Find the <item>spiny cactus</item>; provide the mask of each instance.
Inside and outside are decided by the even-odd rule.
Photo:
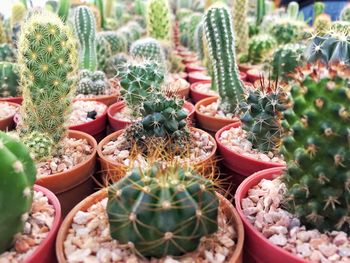
[[[196,249],[202,237],[215,233],[219,227],[217,221],[219,202],[214,189],[213,183],[191,170],[175,167],[161,168],[156,164],[146,169],[136,168],[126,177],[109,187],[107,210],[110,226],[111,236],[123,245],[131,242],[139,253],[146,257],[161,257],[169,255],[178,256]]]
[[[126,52],[127,50],[127,42],[124,36],[118,32],[114,31],[102,31],[104,32],[99,32],[98,35],[106,39],[110,45],[111,50],[112,54],[116,54],[122,52]]]
[[[253,64],[257,64],[261,63],[269,57],[273,51],[277,44],[275,39],[271,35],[263,34],[261,35],[257,35],[250,39],[248,51],[248,61],[252,63]]]
[[[101,34],[97,34],[96,39],[96,49],[97,55],[98,69],[104,71],[107,65],[107,62],[108,60],[112,55],[111,47],[109,43]]]
[[[18,95],[19,91],[19,81],[17,65],[15,63],[5,62],[0,62],[0,97],[15,97]]]
[[[52,151],[53,155],[55,150],[59,148],[61,140],[66,134],[67,129],[65,122],[69,113],[74,91],[77,60],[77,52],[75,39],[69,27],[63,24],[59,17],[52,13],[39,13],[33,15],[23,26],[19,42],[18,58],[21,86],[23,90],[23,104],[21,108],[22,123],[19,130],[22,138],[30,134],[35,131],[46,135],[53,141],[55,146]]]
[[[94,72],[87,70],[81,70],[79,73],[79,79],[77,85],[77,89],[76,93],[78,94],[91,95],[101,95],[105,94],[107,89],[109,88],[109,84],[107,79],[105,73],[101,71],[94,71]]]
[[[248,46],[249,34],[249,30],[247,18],[248,0],[234,0],[233,6],[234,18],[234,28],[237,41],[236,46],[237,44],[237,51],[240,53],[245,53],[247,50]]]
[[[315,2],[313,6],[313,14],[314,22],[316,18],[320,15],[324,13],[325,9],[325,4],[322,2]]]
[[[194,12],[189,18],[188,30],[189,38],[189,47],[191,50],[195,50],[195,39],[194,41],[195,36],[195,32],[198,25],[202,20],[203,15],[200,13]]]
[[[102,22],[101,21],[101,17],[99,9],[93,4],[90,4],[86,6],[88,6],[88,7],[91,11],[95,20],[95,22],[96,32],[100,32],[102,28],[101,27]]]
[[[24,145],[3,132],[0,132],[0,157],[1,161],[0,172],[0,211],[1,215],[0,222],[0,254],[10,248],[12,244],[14,236],[23,230],[24,222],[28,218],[31,207],[33,195],[33,187],[36,177],[36,168],[35,164]]]
[[[110,78],[114,77],[117,73],[117,69],[121,68],[128,60],[129,59],[127,55],[124,53],[120,53],[118,54],[113,56],[108,59],[107,62],[106,67],[104,72],[105,72],[108,78]]]
[[[70,0],[59,0],[59,7],[57,13],[59,17],[60,17],[63,22],[66,22],[68,17],[70,6],[71,3]]]
[[[23,3],[19,2],[17,2],[12,5],[11,14],[11,21],[10,19],[11,28],[18,24],[21,24],[25,17],[27,12],[26,8]]]
[[[293,43],[297,41],[303,26],[299,21],[286,19],[282,19],[280,20],[275,22],[271,29],[271,33],[275,38],[277,40],[278,44],[284,44]]]
[[[299,4],[297,2],[293,1],[289,3],[287,9],[287,14],[290,19],[298,20],[296,19],[298,19],[299,11]]]
[[[330,16],[327,14],[321,14],[317,16],[317,17],[314,21],[313,28],[314,26],[315,31],[318,36],[324,36],[330,29],[332,25],[332,21]]]
[[[194,42],[195,49],[199,55],[199,57],[202,61],[203,60],[205,55],[204,52],[204,31],[203,22],[201,21],[197,26],[196,31],[195,29]]]
[[[94,72],[97,68],[96,42],[96,24],[94,16],[90,8],[86,6],[80,6],[75,9],[74,16],[74,20],[73,24],[76,35],[79,40],[80,47],[79,52],[79,69],[86,69]]]
[[[283,153],[288,165],[288,169],[284,178],[288,191],[287,199],[290,211],[296,214],[307,227],[324,231],[341,230],[350,234],[349,218],[350,214],[349,206],[350,194],[349,190],[350,150],[350,124],[349,120],[350,112],[350,92],[348,75],[339,68],[330,69],[329,72],[319,68],[304,71],[292,87],[293,108],[285,112],[285,126],[287,134],[283,141]]]
[[[148,35],[158,40],[169,40],[170,36],[171,28],[170,8],[167,0],[149,0],[147,8],[147,25]]]
[[[297,44],[287,44],[276,49],[273,55],[272,64],[272,77],[275,79],[280,78],[284,81],[290,80],[290,75],[294,73],[297,67],[301,67],[303,64],[303,55],[305,48],[305,46]]]
[[[165,62],[165,55],[163,50],[160,44],[156,39],[152,38],[147,38],[143,39],[140,39],[136,41],[131,45],[130,50],[130,55],[131,55],[136,58],[143,58],[153,60],[155,60],[162,64]]]
[[[5,43],[0,45],[0,61],[14,62],[15,60],[15,51],[13,47],[9,44],[7,43]]]
[[[145,16],[146,11],[145,13],[146,8],[145,4],[143,0],[135,0],[134,3],[134,10],[135,14],[136,14],[142,17],[146,17]]]
[[[225,112],[235,112],[243,96],[243,85],[239,77],[238,68],[236,63],[235,44],[235,38],[232,26],[233,25],[230,11],[227,7],[222,5],[223,6],[214,6],[210,8],[205,15],[204,20],[204,30],[209,51],[213,74],[212,81],[212,85],[214,89],[219,91],[221,100],[220,105],[221,109]]]
[[[350,22],[350,6],[348,3],[343,9],[341,12],[340,16],[340,20]]]
[[[22,141],[30,151],[34,159],[39,160],[51,155],[52,150],[55,146],[55,144],[53,140],[47,134],[38,132],[37,131],[33,131],[33,132],[28,134],[22,138]]]

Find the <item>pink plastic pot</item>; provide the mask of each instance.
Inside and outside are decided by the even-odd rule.
[[[243,176],[248,176],[256,172],[267,169],[278,167],[284,168],[286,166],[283,164],[279,164],[270,162],[266,162],[248,157],[237,153],[233,151],[221,143],[219,139],[221,135],[225,130],[229,130],[231,128],[238,128],[241,124],[240,122],[236,122],[228,125],[222,128],[215,134],[215,138],[217,142],[219,151],[223,158],[223,162],[226,167],[235,172]]]
[[[23,99],[22,97],[9,97],[7,98],[0,98],[0,102],[3,101],[11,102],[13,103],[20,104],[21,106]]]
[[[196,71],[188,73],[188,80],[190,84],[197,83],[195,82],[211,81],[211,77],[207,75],[208,74],[204,71]]]
[[[246,178],[243,182],[238,188],[235,195],[235,205],[238,212],[243,222],[245,233],[245,241],[244,245],[245,261],[243,262],[254,263],[269,263],[273,262],[294,263],[304,263],[308,262],[271,243],[268,239],[261,234],[249,221],[243,213],[241,203],[243,198],[247,196],[248,191],[259,183],[263,179],[271,179],[275,178],[279,176],[283,173],[283,168],[274,168],[258,172]]]
[[[263,76],[263,72],[262,71],[255,68],[248,70],[247,73],[247,80],[252,83],[253,83],[258,80]]]
[[[43,187],[38,185],[34,185],[34,190],[42,192],[48,199],[50,204],[54,206],[55,211],[55,215],[51,230],[46,238],[36,249],[29,257],[24,260],[24,263],[39,263],[52,262],[56,262],[55,248],[55,244],[57,233],[61,223],[61,208],[60,203],[57,198],[52,192],[47,189]]]
[[[202,81],[193,83],[190,87],[190,91],[191,95],[190,95],[193,102],[196,103],[201,100],[206,98],[213,97],[218,97],[218,95],[215,95],[202,92],[200,90],[196,89],[198,86],[199,85],[208,85],[210,88],[211,84],[211,81],[209,80],[210,81],[206,80],[208,81]]]
[[[192,72],[201,71],[201,72],[206,71],[206,68],[197,63],[188,63],[190,64],[186,64],[185,67],[185,71],[188,73]]]

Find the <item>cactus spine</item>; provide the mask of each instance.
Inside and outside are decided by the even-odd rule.
[[[70,5],[70,0],[60,0],[59,2],[58,15],[64,23],[65,21],[66,23],[66,21],[68,17]]]
[[[234,12],[234,25],[235,33],[237,40],[237,51],[240,53],[244,53],[247,51],[249,36],[249,28],[247,18],[248,1],[246,0],[234,0],[233,8]]]
[[[332,25],[332,21],[330,16],[327,14],[319,14],[314,21],[313,28],[314,26],[315,31],[318,36],[324,36],[330,29]]]
[[[136,58],[143,58],[148,59],[155,60],[162,64],[165,63],[165,55],[163,50],[160,44],[156,39],[150,38],[144,38],[146,39],[141,39],[136,41],[131,45],[130,52],[131,55]]]
[[[14,97],[18,95],[18,88],[19,84],[17,83],[19,82],[18,77],[18,71],[17,66],[15,63],[5,62],[0,62],[0,97]]]
[[[149,0],[147,10],[147,25],[148,35],[158,40],[169,40],[171,31],[171,27],[170,8],[167,0]]]
[[[97,69],[97,63],[96,40],[96,24],[94,16],[92,12],[89,7],[84,6],[80,6],[75,10],[74,17],[74,26],[75,32],[79,40],[80,47],[79,52],[79,65],[80,69],[85,69],[93,71]]]
[[[12,244],[14,236],[22,231],[26,219],[31,208],[33,193],[32,189],[36,178],[36,166],[24,145],[2,132],[0,132],[0,157],[1,161],[0,170],[0,211],[1,215],[0,222],[0,254],[10,248]]]
[[[64,24],[57,15],[50,13],[45,14],[39,13],[33,15],[23,26],[19,42],[18,58],[21,86],[23,90],[23,104],[21,110],[22,124],[20,128],[20,136],[23,138],[36,131],[43,136],[49,138],[54,144],[52,154],[58,148],[62,139],[66,134],[67,128],[64,124],[69,113],[72,99],[74,93],[77,57],[76,52],[76,44],[75,39],[69,27]]]
[[[213,76],[212,86],[219,91],[221,102],[220,108],[225,112],[235,112],[242,98],[243,92],[243,85],[239,77],[238,68],[236,63],[235,44],[235,38],[232,26],[232,18],[229,9],[225,6],[213,6],[206,12],[204,19],[204,29],[210,55],[210,59],[212,64]]]
[[[104,9],[104,5],[103,0],[95,0],[95,4],[97,7],[98,8],[101,19],[101,24],[99,26],[100,28],[105,29],[106,27],[106,22]]]

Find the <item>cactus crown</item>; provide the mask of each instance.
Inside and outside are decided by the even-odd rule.
[[[39,13],[33,15],[23,26],[19,42],[18,58],[21,86],[23,90],[23,104],[21,110],[22,124],[20,128],[20,136],[24,137],[35,131],[45,135],[52,139],[55,145],[55,149],[59,148],[59,143],[66,133],[67,129],[65,122],[70,110],[72,96],[74,95],[75,91],[74,87],[77,61],[76,48],[76,42],[69,27],[63,24],[59,17],[51,13],[49,14]]]
[[[170,8],[167,0],[149,0],[147,10],[147,25],[148,35],[158,40],[169,40],[170,36],[171,27]]]
[[[318,67],[303,72],[292,87],[293,107],[285,112],[285,126],[287,133],[283,140],[283,154],[289,166],[284,180],[288,189],[287,200],[291,211],[295,213],[306,226],[324,231],[341,230],[350,233],[349,219],[350,215],[349,205],[350,195],[349,187],[350,177],[350,96],[349,77],[339,68],[331,68],[327,70]]]
[[[178,256],[194,250],[198,247],[201,238],[216,232],[219,201],[214,190],[213,183],[191,170],[176,166],[163,168],[156,164],[146,169],[136,168],[120,181],[109,187],[107,210],[110,226],[111,236],[123,244],[132,243],[140,254],[146,257],[161,257],[169,255]]]
[[[152,38],[146,38],[144,39],[140,39],[136,41],[132,44],[130,49],[130,53],[133,57],[142,59],[143,58],[157,61],[161,64],[165,64],[165,55],[161,45],[160,44],[156,39]]]
[[[325,4],[322,2],[315,2],[313,8],[313,13],[314,11],[313,17],[314,15],[314,22],[316,18],[320,15],[324,13],[325,8]]]
[[[107,79],[105,73],[101,71],[94,71],[94,72],[87,70],[81,70],[79,73],[76,93],[78,94],[91,95],[89,94],[96,95],[101,95],[105,94],[107,89],[109,88],[109,84]]]
[[[213,78],[212,85],[214,89],[218,89],[221,100],[221,109],[225,112],[235,112],[242,98],[243,92],[243,85],[239,77],[238,68],[236,63],[235,44],[235,39],[232,26],[233,24],[230,10],[225,5],[220,5],[216,6],[212,6],[206,13],[204,19],[204,30],[210,55],[210,59],[212,64]]]
[[[96,49],[97,55],[98,69],[104,71],[107,65],[107,63],[108,59],[112,56],[112,52],[110,43],[100,34],[97,34],[96,39]]]
[[[263,62],[264,61],[269,58],[277,44],[275,39],[271,35],[265,34],[260,34],[262,35],[257,35],[251,38],[249,42],[248,55],[246,59],[248,61],[241,61],[244,62],[250,62],[253,64],[258,64]]]
[[[5,62],[0,62],[0,97],[16,97],[19,93],[19,84],[18,69],[16,64],[15,63]]]

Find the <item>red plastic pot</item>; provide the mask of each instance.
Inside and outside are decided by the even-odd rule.
[[[189,63],[185,65],[185,71],[188,73],[192,72],[201,71],[201,72],[206,71],[206,68],[197,63]]]
[[[263,74],[263,72],[261,70],[254,68],[247,71],[247,80],[252,83],[253,83],[261,78],[262,78]]]
[[[202,92],[196,88],[200,85],[206,85],[211,86],[211,81],[199,81],[201,82],[196,82],[192,84],[191,83],[190,90],[191,98],[194,103],[196,103],[201,100],[204,99],[211,97],[218,97],[218,95],[209,94],[204,92]]]
[[[245,73],[249,70],[253,68],[254,68],[254,66],[246,64],[239,64],[238,67],[240,71]]]
[[[275,178],[279,176],[283,173],[283,168],[279,167],[261,171],[250,176],[243,181],[243,182],[238,188],[235,195],[235,205],[238,212],[243,222],[244,227],[245,231],[245,240],[244,244],[245,262],[252,263],[269,263],[273,262],[294,263],[305,263],[308,262],[296,256],[277,246],[272,243],[257,230],[249,221],[243,213],[241,203],[242,199],[246,197],[249,190],[253,187],[257,185],[263,179],[271,179]]]
[[[61,208],[60,203],[57,198],[52,192],[47,189],[43,187],[38,185],[34,185],[34,190],[42,192],[48,199],[50,204],[54,206],[55,212],[54,220],[50,231],[48,235],[29,257],[24,260],[24,263],[39,263],[52,262],[56,262],[55,248],[55,244],[57,233],[61,223]]]
[[[0,102],[3,101],[11,102],[13,103],[20,104],[21,106],[23,99],[22,97],[9,97],[7,98],[0,98]]]
[[[228,125],[222,128],[215,134],[215,138],[217,142],[219,151],[223,158],[223,162],[225,166],[236,173],[244,176],[248,176],[256,172],[267,169],[278,167],[284,168],[286,166],[283,164],[274,163],[270,162],[266,162],[242,155],[235,152],[230,149],[221,143],[219,139],[221,135],[225,130],[229,130],[231,128],[238,128],[241,124],[240,122],[236,122]]]
[[[15,122],[15,117],[17,113],[14,114],[2,119],[0,119],[0,131],[8,131],[14,129],[16,125]],[[7,101],[6,100],[7,104],[9,104],[15,106],[19,108],[20,106],[20,104],[15,103]]]
[[[196,71],[188,73],[188,80],[190,84],[197,83],[195,82],[211,81],[211,77],[207,75],[208,74],[204,71]]]

